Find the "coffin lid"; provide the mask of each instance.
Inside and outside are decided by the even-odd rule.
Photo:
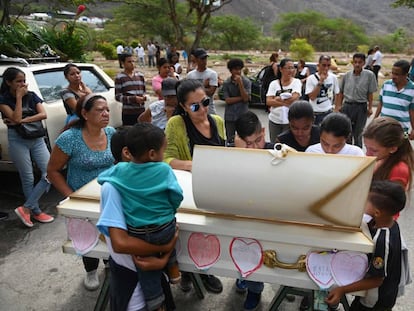
[[[288,151],[283,158],[274,152],[267,150],[213,147],[209,146],[195,146],[192,167],[192,185],[194,200],[197,208],[209,212],[244,216],[251,218],[297,223],[328,227],[332,226],[344,229],[359,229],[372,177],[375,157],[367,157],[321,154],[317,154]]]

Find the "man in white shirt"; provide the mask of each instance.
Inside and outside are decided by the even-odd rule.
[[[318,68],[318,72],[308,77],[306,81],[305,94],[309,96],[309,101],[313,108],[315,117],[314,125],[319,125],[326,116],[333,111],[333,105],[338,99],[339,90],[340,92],[338,81],[335,75],[329,70],[331,65],[331,57],[328,55],[321,55],[319,59]]]
[[[121,60],[121,56],[124,52],[124,48],[122,44],[120,44],[116,47],[117,57],[118,55],[119,67],[122,68],[123,68]]]
[[[137,47],[135,48],[135,52],[137,55],[139,65],[143,67],[145,66],[145,51],[141,44],[139,43]]]
[[[382,54],[380,51],[380,50],[379,46],[375,46],[374,51],[373,61],[372,63],[373,71],[378,83],[378,74],[381,68],[383,55]]]

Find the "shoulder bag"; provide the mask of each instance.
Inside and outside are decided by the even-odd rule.
[[[45,136],[45,130],[41,120],[37,120],[39,121],[35,121],[27,123],[22,123],[15,127],[16,132],[24,139],[30,139],[39,138]],[[29,103],[30,93],[23,97],[22,108],[22,116],[23,118],[37,114],[38,113],[29,107]]]

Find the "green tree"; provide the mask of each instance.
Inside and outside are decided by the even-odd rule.
[[[124,38],[122,37],[129,36],[142,39],[146,38],[150,39],[157,38],[161,41],[168,42],[176,46],[184,47],[188,50],[199,46],[202,38],[205,34],[209,27],[210,19],[213,13],[232,1],[228,0],[215,1],[211,0],[187,0],[183,1],[171,0],[129,0],[123,7],[116,11],[114,20],[107,25],[111,31],[127,41],[131,38]]]
[[[214,43],[219,43],[219,46],[215,46],[215,48],[232,50],[237,49],[247,49],[256,47],[258,38],[261,36],[260,30],[250,18],[243,18],[233,15],[227,15],[221,16],[212,17],[210,26],[207,34],[205,38],[203,38],[202,43],[207,43],[210,47],[214,46]]]
[[[281,41],[285,49],[292,39],[299,38],[305,38],[314,47],[318,50],[340,50],[344,51],[353,50],[359,45],[367,42],[367,38],[362,27],[358,26],[350,20],[339,18],[329,18],[321,13],[313,11],[305,11],[303,12],[282,14],[280,22],[276,23],[273,27],[274,32],[280,35]]]
[[[386,35],[378,36],[372,38],[372,45],[379,45],[382,51],[386,52],[397,53],[403,53],[407,46],[411,43],[408,36],[403,28],[398,28],[394,33]]]
[[[293,58],[296,59],[302,59],[306,61],[310,61],[313,60],[314,49],[313,49],[312,45],[309,44],[306,39],[297,38],[290,41],[289,51],[291,52]]]
[[[397,0],[391,5],[394,7],[398,7],[405,6],[409,8],[414,8],[414,0]]]

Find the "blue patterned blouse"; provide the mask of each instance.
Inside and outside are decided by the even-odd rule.
[[[107,138],[107,146],[105,150],[101,151],[94,151],[89,148],[84,141],[82,136],[82,132],[80,128],[71,128],[60,134],[56,141],[56,145],[67,155],[69,156],[69,160],[67,164],[67,184],[75,191],[94,179],[103,171],[107,169],[113,165],[114,161],[110,148],[110,141],[112,136],[115,132],[115,129],[111,127],[105,127],[105,131]]]

